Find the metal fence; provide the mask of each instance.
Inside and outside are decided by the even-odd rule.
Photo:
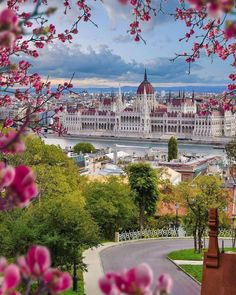
[[[171,228],[163,228],[161,229],[146,229],[139,231],[140,230],[132,231],[126,231],[119,233],[117,233],[116,240],[119,241],[135,240],[142,239],[157,238],[178,237],[190,237],[183,228],[177,228],[179,229]],[[219,232],[219,237],[228,237],[226,238],[232,237],[232,233],[233,234],[231,229],[220,229]]]

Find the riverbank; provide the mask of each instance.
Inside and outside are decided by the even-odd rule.
[[[105,136],[101,136],[81,135],[77,135],[67,134],[62,137],[56,137],[55,134],[43,134],[48,138],[53,138],[58,139],[62,138],[70,140],[82,140],[86,141],[86,140],[90,141],[94,140],[105,141],[105,142],[109,141],[113,142],[115,141],[119,142],[120,141],[124,141],[132,143],[135,142],[150,143],[167,144],[169,139],[165,138],[141,138],[123,137]],[[181,144],[185,144],[190,145],[188,144],[211,146],[216,146],[216,148],[218,148],[223,149],[224,147],[232,138],[216,138],[213,140],[201,140],[181,139],[177,139],[178,143]]]

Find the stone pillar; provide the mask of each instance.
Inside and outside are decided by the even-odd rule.
[[[236,255],[227,253],[219,253],[218,240],[218,220],[217,209],[210,209],[209,214],[209,244],[208,251],[204,254],[203,273],[202,286],[201,291],[201,295],[221,295],[225,294],[230,295],[236,294],[236,266]]]
[[[115,232],[115,242],[119,242],[119,232]]]
[[[208,221],[209,229],[209,242],[208,251],[206,255],[206,266],[209,267],[217,268],[219,265],[219,256],[218,237],[218,210],[216,209],[210,209],[209,212],[209,223]]]

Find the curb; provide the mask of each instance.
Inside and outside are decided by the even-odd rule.
[[[100,290],[98,285],[98,281],[104,274],[102,262],[100,256],[100,252],[106,249],[111,247],[116,246],[116,243],[110,242],[108,242],[104,244],[101,244],[97,247],[90,248],[84,251],[83,254],[83,261],[87,266],[87,271],[83,271],[84,287],[84,292],[86,295],[90,295],[94,294],[99,295],[103,293]]]
[[[183,272],[194,281],[200,286],[203,285],[191,275],[184,270],[181,266],[175,263],[172,259],[167,256],[166,258],[170,261],[176,266],[177,266],[178,270],[179,269]]]

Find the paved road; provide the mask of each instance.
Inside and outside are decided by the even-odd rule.
[[[101,252],[100,255],[104,271],[118,271],[145,262],[149,264],[152,268],[154,272],[154,277],[158,276],[163,272],[169,273],[172,277],[174,281],[173,295],[200,295],[200,286],[181,271],[171,262],[165,257],[169,252],[180,249],[192,248],[194,243],[190,240],[146,240],[132,243],[128,243],[106,249]]]

